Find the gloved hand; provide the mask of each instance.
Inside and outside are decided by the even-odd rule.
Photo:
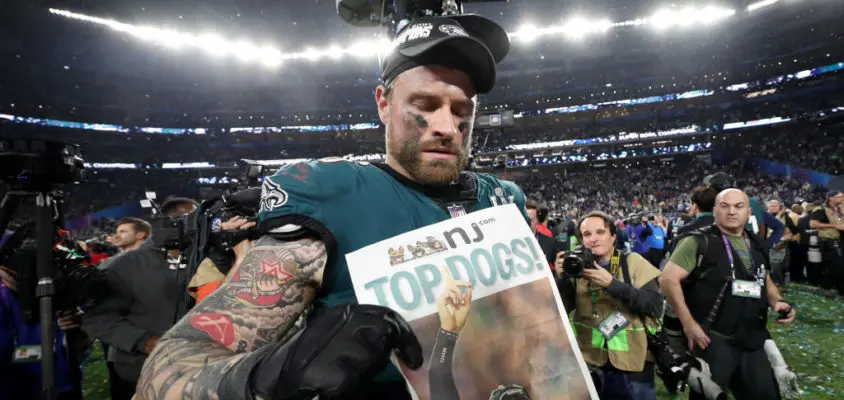
[[[387,366],[391,354],[394,349],[402,362],[414,370],[422,366],[423,360],[421,345],[406,321],[394,311],[384,307],[369,305],[346,304],[330,310],[314,320],[299,335],[283,345],[279,344],[258,364],[249,377],[252,393],[259,398],[277,400],[312,399],[318,395],[320,399],[338,398],[363,383],[367,383]]]

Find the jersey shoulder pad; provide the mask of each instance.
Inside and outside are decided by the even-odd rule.
[[[513,196],[517,202],[524,204],[525,196],[522,191],[514,182],[498,178],[490,174],[482,173],[475,173],[478,182],[479,194],[482,195],[488,193],[505,196]],[[502,193],[495,193],[497,188],[501,188]]]
[[[501,179],[489,174],[475,173],[478,183],[478,194],[479,198],[492,197],[506,199],[512,198],[512,202],[516,205],[527,221],[529,222],[529,217],[527,216],[526,203],[526,197],[522,190],[513,182]]]
[[[322,209],[329,200],[339,197],[348,192],[352,184],[357,181],[356,176],[361,173],[359,164],[340,159],[316,160],[299,162],[283,166],[273,175],[265,178],[262,185],[259,218],[259,224],[266,220],[282,216],[295,215],[308,217],[320,220],[322,215]]]

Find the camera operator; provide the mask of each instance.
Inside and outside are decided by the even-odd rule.
[[[35,252],[17,251],[10,261],[13,265],[0,267],[0,360],[0,400],[27,400],[39,398],[42,390],[41,349],[41,326],[39,322],[29,322],[24,317],[18,295],[17,270],[21,268],[34,268],[36,260]],[[71,365],[69,352],[74,351],[78,354],[83,354],[89,347],[91,343],[85,335],[78,335],[75,343],[68,343],[66,331],[80,327],[81,317],[76,311],[57,311],[54,323],[54,377],[58,400],[81,400],[81,381],[74,381],[74,376],[81,378],[81,373],[73,373],[72,368],[80,369],[80,365]],[[74,346],[73,350],[67,346]]]
[[[738,189],[727,189],[718,194],[714,211],[715,225],[699,230],[699,234],[688,236],[680,241],[660,277],[660,283],[671,306],[682,324],[689,349],[709,364],[712,380],[724,390],[729,388],[737,400],[753,399],[758,400],[779,398],[778,386],[764,346],[770,336],[766,326],[768,306],[780,314],[779,323],[791,323],[796,314],[792,306],[782,299],[768,272],[766,248],[758,237],[745,229],[751,211],[749,197]],[[690,399],[705,398],[702,394],[692,391]]]
[[[218,288],[231,270],[237,266],[242,261],[246,254],[253,245],[249,240],[244,240],[236,245],[230,250],[225,250],[219,249],[208,255],[199,265],[188,286],[189,293],[195,297],[197,303],[201,301]],[[257,223],[249,221],[246,217],[236,216],[221,224],[221,231],[246,230],[254,227]]]
[[[836,293],[844,297],[844,257],[841,256],[844,249],[844,213],[841,208],[844,203],[844,191],[832,191],[826,194],[826,200],[822,206],[811,212],[810,227],[818,231],[820,242],[821,259],[820,268],[820,286],[827,291],[827,297],[834,297]]]
[[[660,317],[664,301],[656,280],[660,272],[638,253],[625,253],[615,248],[617,229],[614,219],[605,213],[594,211],[582,217],[578,224],[578,235],[591,256],[582,257],[592,265],[585,265],[580,273],[573,276],[571,269],[574,265],[566,263],[564,252],[558,255],[554,266],[559,278],[558,283],[566,310],[574,311],[573,321],[579,346],[587,364],[596,369],[601,381],[600,399],[656,399],[653,362],[648,361],[648,345],[645,330],[655,326],[654,318]],[[651,326],[644,327],[645,319]]]
[[[106,359],[113,361],[117,380],[110,385],[112,400],[127,400],[132,398],[144,361],[155,347],[160,336],[176,322],[186,311],[183,299],[188,279],[178,251],[165,252],[154,246],[152,237],[146,244],[117,258],[106,271],[112,291],[112,296],[87,312],[83,319],[83,329],[91,336],[111,346]],[[160,208],[161,215],[174,219],[188,214],[196,208],[196,202],[186,198],[172,198],[165,201]]]
[[[637,253],[643,256],[647,256],[649,249],[649,245],[648,240],[651,235],[653,235],[653,228],[649,225],[647,216],[643,215],[635,215],[631,224],[627,229],[629,236],[632,242],[632,250]]]

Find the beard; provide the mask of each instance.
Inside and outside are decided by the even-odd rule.
[[[387,131],[387,151],[407,172],[411,179],[421,184],[436,185],[452,184],[468,164],[468,151],[464,145],[461,149],[451,140],[440,139],[427,143],[423,146],[418,135],[403,141],[397,140]],[[446,147],[458,155],[455,160],[426,160],[422,158],[422,149],[433,145]],[[468,135],[465,140],[468,144]]]

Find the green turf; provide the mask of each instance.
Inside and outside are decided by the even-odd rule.
[[[798,381],[804,393],[799,399],[812,400],[844,399],[844,325],[841,320],[844,303],[841,299],[825,299],[816,289],[802,285],[790,285],[785,297],[797,306],[798,318],[790,327],[771,322],[771,331],[785,359],[798,374]],[[85,377],[84,394],[86,400],[108,400],[108,374],[99,345],[86,362],[84,370]],[[658,398],[662,400],[673,399],[665,390],[657,377],[658,391]],[[682,395],[678,398],[686,399],[688,395]]]

